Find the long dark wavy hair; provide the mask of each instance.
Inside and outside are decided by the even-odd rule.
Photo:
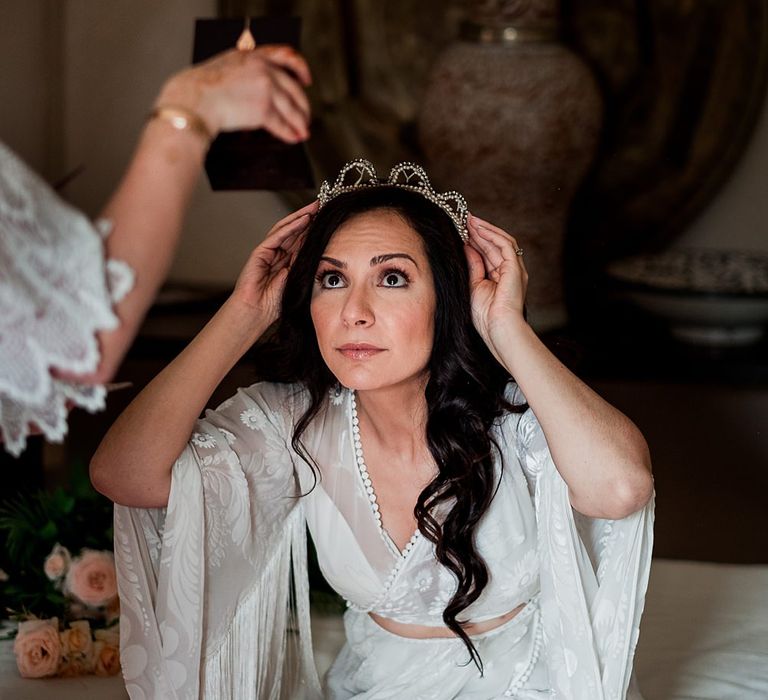
[[[303,383],[310,395],[310,406],[295,424],[292,445],[317,475],[318,466],[302,445],[301,437],[312,420],[326,404],[330,391],[338,382],[322,359],[310,313],[313,284],[320,260],[333,233],[348,220],[361,213],[379,209],[397,212],[421,237],[431,268],[436,296],[433,346],[428,366],[428,380],[425,391],[428,410],[426,437],[429,450],[440,472],[419,496],[414,511],[420,533],[435,545],[437,560],[455,575],[459,586],[443,612],[443,623],[464,641],[472,660],[482,673],[482,659],[456,617],[479,597],[489,579],[488,570],[474,543],[475,530],[494,497],[499,482],[494,470],[493,449],[502,457],[488,430],[507,411],[522,411],[523,407],[510,405],[504,398],[505,388],[511,377],[490,353],[472,323],[468,270],[462,242],[449,216],[438,206],[414,192],[391,186],[383,186],[340,194],[318,212],[311,224],[305,241],[290,270],[283,293],[281,315],[272,338],[258,354],[265,379]],[[434,515],[442,503],[450,507],[442,522]]]

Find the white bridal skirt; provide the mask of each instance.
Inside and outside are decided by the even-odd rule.
[[[464,643],[456,637],[448,638],[413,639],[396,635],[382,628],[365,613],[347,610],[344,616],[346,643],[325,677],[325,696],[333,700],[381,700],[385,699],[434,700],[486,700],[516,698],[523,700],[541,700],[551,697],[547,669],[541,656],[542,632],[538,603],[535,598],[513,618],[495,629],[471,638],[483,662],[484,670],[482,677],[472,661]]]

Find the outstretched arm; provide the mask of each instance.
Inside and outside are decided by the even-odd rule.
[[[542,343],[523,318],[523,304],[528,277],[514,239],[502,230],[476,217],[471,217],[469,222],[470,242],[465,248],[469,265],[474,324],[495,357],[514,377],[541,425],[556,466],[569,488],[570,501],[575,509],[587,516],[616,519],[625,517],[644,506],[651,497],[653,486],[648,448],[643,436],[631,420],[599,396],[565,367]]]
[[[209,145],[206,135],[191,129],[177,130],[166,120],[152,119],[146,125],[132,160],[119,186],[101,214],[115,226],[106,243],[107,256],[125,261],[136,271],[136,287],[115,307],[121,323],[116,330],[100,334],[101,362],[95,376],[77,378],[82,381],[103,383],[113,376],[169,268],[176,248],[185,213]],[[192,68],[183,71],[169,79],[156,100],[155,107],[178,107],[197,115],[211,136],[221,131],[264,128],[286,142],[295,143],[308,138],[309,104],[302,87],[310,84],[310,73],[304,59],[288,46],[267,46],[251,51],[230,51]]]

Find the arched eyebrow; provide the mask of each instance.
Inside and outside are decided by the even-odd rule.
[[[393,259],[401,258],[410,260],[418,269],[418,264],[413,257],[406,253],[390,253],[376,256],[370,260],[371,267],[378,265]]]
[[[401,258],[410,260],[418,269],[418,264],[413,257],[406,253],[392,253],[375,256],[370,261],[370,266],[373,267],[393,259]],[[345,262],[328,256],[321,256],[320,260],[327,262],[341,269],[346,269],[347,265]]]

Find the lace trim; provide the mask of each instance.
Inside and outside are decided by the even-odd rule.
[[[367,612],[379,609],[387,599],[391,590],[412,554],[423,539],[419,530],[415,531],[402,551],[398,551],[394,543],[384,530],[379,507],[371,479],[365,461],[360,434],[356,400],[354,390],[349,390],[349,410],[350,424],[356,463],[360,477],[360,486],[364,491],[371,506],[372,513],[375,518],[380,536],[384,542],[397,556],[394,564],[383,585],[381,593],[369,607],[362,607],[348,600],[346,606],[360,612]]]
[[[112,227],[108,221],[102,220],[95,226],[85,216],[62,200],[6,147],[0,143],[0,269],[3,275],[0,290],[0,429],[6,450],[16,457],[24,450],[31,423],[35,424],[49,441],[60,441],[66,433],[66,414],[72,404],[96,412],[104,407],[105,388],[100,386],[86,386],[60,380],[52,376],[52,370],[85,375],[96,370],[101,358],[95,333],[116,328],[119,323],[111,304],[124,297],[133,286],[134,272],[122,261],[104,261],[103,238]]]
[[[350,390],[350,416],[351,430],[353,438],[356,464],[361,478],[361,485],[369,502],[378,527],[379,533],[387,546],[392,547],[394,542],[384,529],[376,494],[365,461],[360,431],[355,391]],[[395,550],[401,560],[406,559],[415,546],[421,535],[420,531],[417,529],[406,544],[402,551]],[[400,560],[397,565],[402,565]],[[394,575],[390,577],[394,580]]]
[[[541,620],[541,613],[538,606],[538,598],[535,604],[536,606],[533,612],[533,623],[532,642],[527,662],[523,667],[520,673],[512,682],[508,688],[504,693],[504,697],[519,697],[519,692],[528,681],[541,655],[543,644],[543,628]],[[519,637],[515,642],[519,641]]]

